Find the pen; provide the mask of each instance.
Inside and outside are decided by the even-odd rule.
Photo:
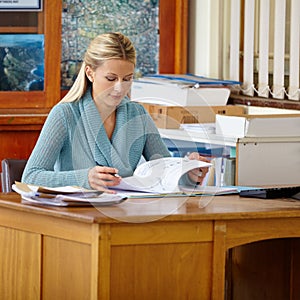
[[[53,194],[41,193],[33,191],[29,192],[23,192],[22,195],[23,196],[32,198],[30,197],[40,197],[47,198],[52,199],[50,198],[55,198],[56,195]]]
[[[117,173],[113,173],[109,172],[111,173],[107,173],[114,176],[115,177],[120,177]],[[102,167],[106,167],[104,165],[100,164],[99,164],[96,162],[97,165]]]

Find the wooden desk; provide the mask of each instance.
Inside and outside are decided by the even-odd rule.
[[[224,299],[225,285],[225,265],[228,249],[256,241],[283,238],[300,237],[300,202],[291,202],[280,200],[261,200],[240,198],[236,196],[215,196],[206,208],[199,208],[199,198],[191,198],[183,203],[181,198],[154,200],[130,200],[118,206],[101,208],[60,208],[40,207],[21,204],[19,195],[12,194],[0,194],[0,295],[1,299],[122,299]],[[295,280],[300,278],[295,271],[289,282],[283,282],[289,285],[289,296],[281,299],[293,299],[290,294],[296,295],[298,287]]]

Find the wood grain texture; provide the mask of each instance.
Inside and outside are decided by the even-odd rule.
[[[142,220],[149,216],[149,210],[141,210],[124,204],[103,208],[85,207],[62,208],[27,205],[21,203],[20,196],[13,193],[0,194],[0,277],[0,299],[25,299],[18,296],[27,293],[34,299],[74,299],[214,299],[240,299],[296,299],[300,292],[299,281],[300,241],[300,202],[283,199],[268,200],[240,198],[236,195],[220,196],[214,198],[206,208],[199,208],[199,197],[188,198],[182,209],[166,216],[162,205],[153,207],[150,213],[156,216],[155,221],[135,223],[131,220]],[[139,199],[143,204],[154,199]],[[28,291],[28,285],[35,288]]]
[[[188,1],[184,0],[162,0],[159,4],[159,30],[160,38],[159,61],[159,72],[163,74],[165,73],[184,74],[187,72],[187,57],[188,35]]]
[[[0,299],[31,300],[40,299],[40,293],[41,285],[40,287],[41,269],[41,237],[37,234],[5,227],[0,227],[0,264],[1,268],[0,277]]]

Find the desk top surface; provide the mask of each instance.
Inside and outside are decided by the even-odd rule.
[[[56,207],[31,205],[21,203],[21,197],[15,193],[0,193],[0,210],[4,208],[44,215],[74,220],[86,223],[109,223],[128,222],[137,223],[159,221],[212,220],[226,220],[264,218],[279,218],[300,217],[300,201],[289,199],[282,199],[268,200],[249,198],[241,198],[237,195],[218,196],[206,197],[186,197],[139,199],[130,199],[118,205],[103,207]]]

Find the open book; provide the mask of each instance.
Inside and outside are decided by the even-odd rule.
[[[111,194],[100,191],[94,190],[88,190],[80,187],[70,186],[65,186],[53,188],[47,187],[43,187],[32,185],[28,185],[24,183],[19,182],[15,182],[12,186],[13,190],[18,193],[22,196],[22,202],[27,203],[58,206],[87,206],[91,205],[100,206],[104,206],[118,204],[122,202],[127,199],[126,195],[119,193],[115,194]]]
[[[210,163],[197,160],[191,160],[187,158],[171,157],[165,157],[167,158],[162,158],[145,162],[138,166],[132,176],[123,178],[120,184],[112,188],[116,190],[121,190],[126,193],[126,191],[143,192],[157,194],[173,194],[182,192],[180,185],[180,178],[192,169],[196,169],[210,167]]]

